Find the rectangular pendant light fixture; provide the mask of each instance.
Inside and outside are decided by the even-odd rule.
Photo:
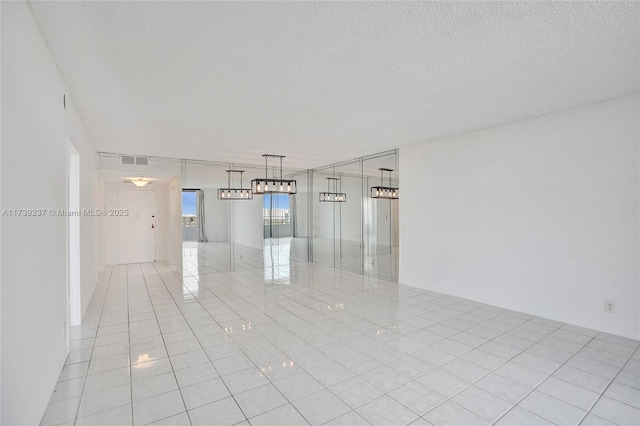
[[[253,179],[251,183],[251,189],[252,193],[260,195],[267,194],[287,194],[289,195],[297,193],[297,189],[296,180],[290,179],[283,179],[282,168],[282,159],[286,156],[279,155],[263,154],[265,161],[265,177]],[[268,158],[279,158],[280,162],[279,173],[279,177],[278,179],[276,171],[274,167],[273,179],[268,177]]]
[[[339,178],[331,177],[327,178],[327,186],[328,184],[327,192],[320,192],[319,197],[319,202],[346,202],[346,193],[337,192]],[[334,185],[334,192],[328,192],[331,191],[330,185],[332,181]]]
[[[391,173],[394,169],[380,168],[381,174],[381,185],[377,186],[371,187],[371,192],[370,197],[376,199],[399,199],[399,188],[391,186]],[[383,175],[384,171],[389,172],[389,186],[383,186]]]
[[[242,176],[243,170],[231,170],[226,170],[228,177],[228,188],[219,188],[217,194],[217,198],[221,200],[248,200],[253,199],[253,192],[249,189],[242,188]],[[240,173],[240,188],[231,188],[231,173]]]

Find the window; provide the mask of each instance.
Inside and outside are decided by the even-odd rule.
[[[183,227],[197,227],[196,204],[196,191],[182,191],[182,221]]]
[[[264,225],[275,224],[289,224],[290,222],[289,195],[277,194],[269,194],[264,196],[263,215]]]

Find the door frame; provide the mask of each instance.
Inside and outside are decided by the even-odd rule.
[[[70,213],[67,217],[67,321],[68,327],[80,325],[82,320],[81,311],[81,272],[80,259],[81,255],[80,244],[80,154],[70,139],[69,135],[67,135],[67,209]],[[69,333],[67,333],[67,341],[69,338]]]

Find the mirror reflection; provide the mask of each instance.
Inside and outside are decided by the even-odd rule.
[[[203,278],[223,274],[237,274],[241,279],[243,271],[259,269],[263,274],[265,283],[288,285],[296,262],[311,262],[342,270],[397,282],[398,276],[398,199],[371,196],[373,187],[395,188],[399,187],[396,150],[309,170],[282,169],[282,179],[296,182],[296,194],[268,193],[245,198],[219,197],[220,188],[246,188],[251,177],[265,176],[265,169],[259,166],[182,160],[182,228],[184,275],[185,282],[202,282]],[[230,182],[230,170],[243,172],[244,182]],[[380,179],[380,169],[384,169],[384,178]],[[271,172],[280,176],[280,169]]]

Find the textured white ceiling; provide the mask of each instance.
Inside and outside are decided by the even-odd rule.
[[[457,134],[639,91],[640,4],[636,2],[157,2],[30,2],[31,8],[49,46],[96,149],[103,151],[224,161],[261,162],[261,153],[287,154],[287,166],[311,167]]]

